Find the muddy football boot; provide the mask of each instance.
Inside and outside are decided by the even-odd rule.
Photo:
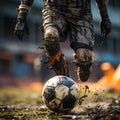
[[[77,72],[78,80],[80,80],[84,82],[87,81],[90,75],[91,71],[90,68],[91,68],[90,64],[89,66],[85,66],[83,65],[77,68]]]
[[[64,75],[69,77],[69,74],[68,63],[65,61],[64,56],[61,52],[59,52],[54,56],[48,56],[49,61],[53,69],[57,75]]]

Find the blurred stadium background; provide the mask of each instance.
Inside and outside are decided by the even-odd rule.
[[[26,35],[23,41],[19,41],[13,34],[16,21],[17,14],[16,9],[19,5],[20,4],[20,0],[2,0],[0,4],[1,11],[0,14],[0,86],[3,87],[7,85],[17,85],[17,82],[24,81],[23,83],[32,81],[42,81],[42,82],[46,80],[50,77],[54,75],[54,73],[51,69],[49,64],[46,64],[47,59],[44,54],[43,50],[38,50],[38,47],[41,47],[43,43],[43,34],[38,27],[42,24],[41,13],[43,5],[43,1],[41,0],[35,0],[30,13],[28,15],[27,21],[30,33],[29,37]],[[89,81],[98,81],[103,75],[103,73],[100,68],[101,64],[105,62],[109,62],[115,69],[120,63],[120,1],[118,0],[110,0],[108,6],[108,10],[109,14],[112,24],[112,31],[110,35],[106,38],[102,38],[99,33],[99,26],[100,18],[98,10],[95,4],[94,0],[92,0],[92,10],[94,22],[95,32],[95,39],[96,39],[94,52],[95,50],[95,62],[93,66],[93,70]],[[72,76],[74,80],[76,80],[75,67],[73,63],[71,62],[73,58],[72,57],[73,52],[71,48],[70,49],[69,44],[66,40],[65,44],[62,44],[62,48],[69,62],[71,75]],[[39,62],[41,67],[43,68],[39,71],[36,70],[39,69],[35,66],[39,64]],[[44,61],[46,62],[41,62]]]

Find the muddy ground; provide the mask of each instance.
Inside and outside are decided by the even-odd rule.
[[[55,113],[46,108],[41,99],[41,92],[15,88],[5,88],[0,90],[0,120],[69,120],[67,119],[71,120],[75,119],[80,120],[120,120],[120,93],[112,91],[99,93],[95,92],[87,93],[81,93],[81,97],[78,104],[76,106],[71,112],[65,114],[61,114]]]

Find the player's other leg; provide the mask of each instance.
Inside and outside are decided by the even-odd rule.
[[[80,79],[82,81],[87,81],[90,75],[91,71],[90,69],[91,69],[92,64],[94,60],[93,45],[94,47],[94,31],[92,23],[87,21],[79,20],[80,21],[76,24],[78,25],[72,25],[71,28],[71,34],[70,34],[72,39],[71,40],[71,46],[75,52],[75,63],[77,67],[77,73],[78,79]]]
[[[46,52],[46,54],[48,58],[49,62],[51,65],[53,69],[57,75],[64,75],[69,76],[69,73],[66,61],[64,58],[64,56],[60,48],[60,45],[61,39],[64,35],[62,34],[65,27],[66,22],[65,21],[61,15],[59,14],[54,6],[45,6],[45,8],[43,10],[43,18],[44,34],[44,40]]]
[[[77,67],[77,73],[78,79],[79,79],[84,82],[87,81],[91,73],[91,67],[94,60],[94,58],[93,51],[85,48],[80,48],[76,50],[75,54],[74,58],[75,56],[75,63]]]

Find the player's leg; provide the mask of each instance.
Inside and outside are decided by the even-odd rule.
[[[44,29],[44,40],[46,52],[48,59],[50,63],[53,68],[53,69],[57,75],[64,75],[69,76],[69,74],[66,62],[64,58],[64,56],[60,48],[60,43],[59,45],[60,39],[60,35],[57,24],[57,12],[56,14],[54,8],[53,10],[51,9],[44,9],[43,13],[43,17],[44,23],[43,21]]]
[[[83,21],[85,22],[81,21],[83,22],[79,22],[78,26],[72,27],[72,33],[71,38],[72,36],[71,46],[74,50],[75,52],[75,56],[74,56],[76,67],[77,65],[77,73],[78,79],[80,79],[82,81],[87,81],[90,75],[91,71],[91,67],[94,60],[94,54],[93,50],[94,40],[93,34],[94,34],[93,28],[90,23]],[[77,29],[74,29],[75,28]]]
[[[88,80],[89,77],[91,72],[91,68],[94,58],[93,51],[85,48],[78,48],[75,53],[74,60],[75,58],[75,63],[77,67],[77,73],[78,79],[82,80],[80,81],[84,81]]]

